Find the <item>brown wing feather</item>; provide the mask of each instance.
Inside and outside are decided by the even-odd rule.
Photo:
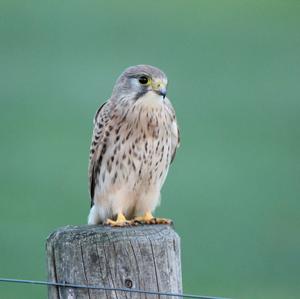
[[[176,122],[177,132],[178,133],[174,134],[173,139],[174,137],[173,150],[171,160],[170,164],[171,163],[172,163],[175,158],[177,149],[180,145],[180,132],[178,126],[177,128],[177,124]]]
[[[91,146],[90,147],[89,172],[89,186],[91,201],[91,207],[94,203],[93,199],[97,180],[100,172],[102,160],[103,155],[106,150],[106,146],[103,141],[104,137],[105,128],[108,118],[108,111],[107,107],[108,105],[106,101],[97,111],[94,120],[94,126]]]
[[[170,101],[166,98],[165,99],[165,103],[167,108],[168,108],[172,122],[171,129],[171,139],[172,137],[171,148],[172,152],[171,161],[170,163],[172,163],[175,157],[177,148],[180,146],[180,134],[177,122],[176,117],[175,111]]]

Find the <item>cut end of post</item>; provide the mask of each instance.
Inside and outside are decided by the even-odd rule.
[[[98,225],[92,226],[69,226],[58,229],[48,236],[46,245],[49,281],[112,288],[124,288],[154,291],[178,293],[182,292],[180,249],[180,238],[171,225],[143,225],[128,227],[114,227]],[[116,294],[120,298],[135,298],[134,293],[126,294],[122,291],[87,289],[72,289],[50,286],[49,291],[49,298],[69,298],[70,292],[74,293],[75,298],[109,298],[116,298]]]

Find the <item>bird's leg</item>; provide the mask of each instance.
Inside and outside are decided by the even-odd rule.
[[[118,213],[117,215],[117,219],[115,221],[110,219],[106,219],[108,220],[104,223],[107,225],[114,227],[120,227],[127,226],[131,225],[131,221],[128,221],[122,213]]]
[[[135,217],[133,221],[136,223],[147,224],[172,224],[172,220],[163,218],[157,218],[153,217],[152,213],[149,211],[150,212],[146,212],[143,216],[137,217]]]

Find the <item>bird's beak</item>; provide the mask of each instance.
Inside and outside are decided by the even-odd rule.
[[[153,91],[160,95],[161,95],[164,99],[167,93],[167,91],[166,84],[161,81],[153,81],[151,85],[152,85],[152,87]]]

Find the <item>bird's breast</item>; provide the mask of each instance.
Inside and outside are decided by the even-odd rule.
[[[116,136],[111,140],[112,144],[110,154],[109,152],[110,160],[108,160],[117,171],[115,183],[126,184],[135,189],[144,186],[148,187],[154,184],[162,184],[167,173],[171,158],[171,132],[172,120],[162,101],[159,105],[154,106],[148,105],[143,102],[137,103],[128,109],[125,114],[125,118],[120,119],[120,125],[116,127]]]
[[[138,99],[126,112],[126,121],[129,127],[134,130],[136,134],[146,135],[148,137],[157,138],[161,138],[165,135],[167,135],[170,133],[172,122],[172,116],[169,112],[162,97],[156,94],[148,92],[146,95]]]

